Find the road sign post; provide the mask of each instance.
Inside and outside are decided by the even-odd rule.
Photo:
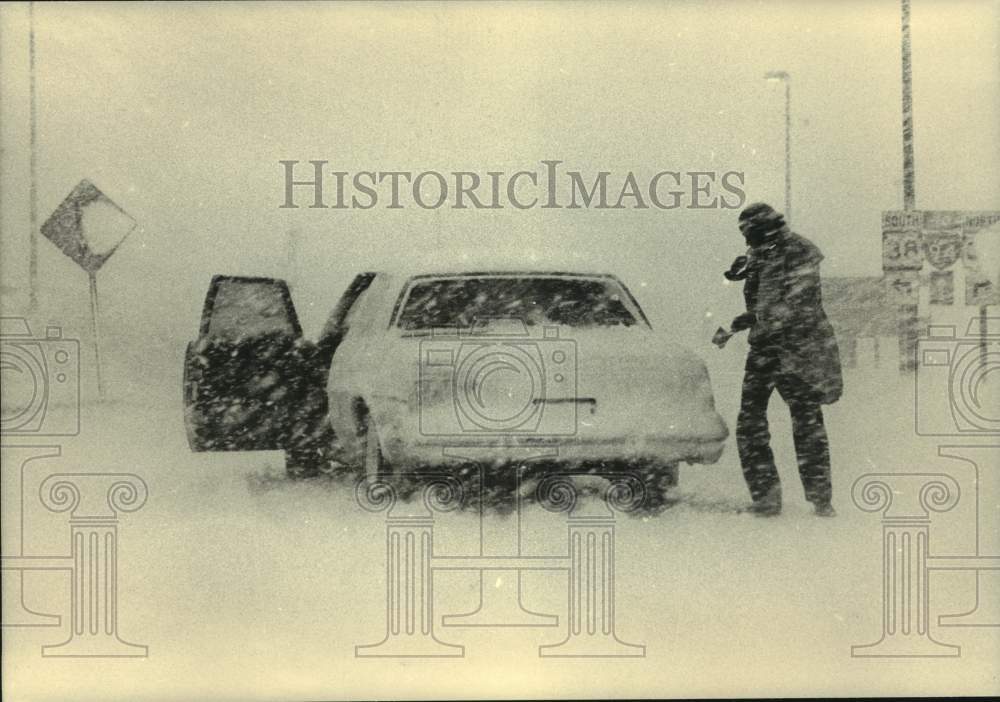
[[[99,306],[97,290],[97,272],[111,256],[136,226],[135,220],[106,196],[90,181],[82,180],[55,210],[41,227],[42,234],[51,241],[66,255],[86,271],[88,275],[96,376],[99,399],[105,400],[105,390],[102,371],[99,323]]]
[[[101,400],[105,400],[105,394],[102,373],[102,367],[100,354],[99,309],[97,289],[97,280],[96,273],[92,272],[88,274],[91,310],[92,332],[94,345],[96,377],[99,396]]]

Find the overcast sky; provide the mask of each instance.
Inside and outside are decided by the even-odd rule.
[[[741,249],[733,210],[384,210],[284,210],[281,159],[328,159],[331,170],[541,170],[540,159],[559,159],[585,174],[701,170],[744,171],[747,198],[784,204],[784,96],[781,86],[762,79],[766,70],[783,69],[792,75],[793,145],[793,227],[815,240],[827,254],[825,275],[876,274],[880,271],[880,212],[901,206],[900,43],[899,0],[804,2],[545,3],[541,4],[103,4],[36,5],[40,222],[82,177],[90,178],[142,225],[100,274],[121,315],[127,300],[146,318],[159,312],[196,320],[198,300],[213,272],[285,274],[288,231],[296,229],[301,242],[298,288],[319,304],[318,319],[355,271],[421,255],[446,261],[471,248],[510,258],[583,259],[591,267],[621,272],[656,317],[673,320],[673,306],[699,316],[707,305],[738,306],[738,291],[722,289],[720,272]],[[913,56],[918,208],[1000,210],[1000,76],[996,1],[913,0]],[[2,17],[3,262],[4,283],[18,285],[26,267],[28,155],[27,6],[3,6]],[[40,243],[42,276],[80,283],[72,266],[45,240]],[[151,282],[166,288],[155,296],[146,292]]]

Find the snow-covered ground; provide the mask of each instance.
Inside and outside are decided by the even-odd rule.
[[[848,372],[845,399],[828,409],[837,519],[817,519],[803,499],[795,470],[788,415],[778,398],[772,404],[772,435],[785,490],[786,511],[775,519],[759,519],[736,511],[747,499],[732,440],[717,465],[683,467],[676,505],[655,516],[617,517],[617,637],[646,647],[646,656],[632,659],[540,659],[537,646],[564,639],[567,608],[566,575],[554,571],[524,575],[523,605],[560,616],[559,628],[437,628],[439,640],[466,646],[463,659],[356,659],[353,647],[382,640],[385,632],[385,517],[359,509],[349,486],[326,479],[292,482],[284,478],[281,454],[191,454],[185,441],[180,406],[180,347],[173,347],[172,361],[140,374],[109,366],[110,400],[83,403],[80,436],[61,441],[62,456],[33,462],[25,473],[24,548],[48,555],[68,552],[66,516],[46,514],[29,488],[51,472],[134,472],[148,484],[149,500],[141,511],[120,516],[119,635],[126,641],[150,646],[145,659],[59,659],[42,657],[40,647],[67,639],[69,578],[64,572],[27,574],[24,599],[31,609],[63,615],[61,628],[4,628],[3,686],[19,699],[368,698],[547,696],[859,695],[869,693],[946,695],[997,692],[1000,629],[937,627],[937,615],[965,612],[975,607],[975,576],[969,572],[932,574],[930,582],[931,633],[936,640],[962,646],[957,658],[854,658],[850,646],[874,642],[881,636],[881,515],[861,512],[850,499],[851,484],[865,472],[943,472],[953,476],[963,492],[954,510],[934,517],[930,550],[935,555],[975,554],[977,488],[980,553],[1000,553],[1000,484],[993,465],[980,465],[978,485],[972,464],[937,456],[937,445],[973,442],[916,437],[913,422],[913,379],[896,374],[891,356],[877,369]],[[565,555],[566,517],[529,506],[522,513],[523,555]],[[736,412],[741,345],[720,352],[698,349],[709,360],[720,411],[732,427]],[[436,555],[477,554],[478,515],[451,512],[435,518]],[[475,609],[479,576],[470,571],[435,575],[435,618]],[[501,537],[517,527],[514,517],[487,516],[485,530]],[[17,507],[9,493],[10,453],[5,451],[4,530]],[[983,601],[1000,594],[1000,577],[984,575]],[[489,575],[485,587],[508,587]]]
[[[181,368],[212,274],[287,278],[307,337],[314,338],[353,275],[398,264],[420,273],[455,264],[481,270],[519,270],[525,263],[618,274],[657,329],[706,358],[720,414],[734,428],[746,341],[711,347],[711,334],[745,308],[740,286],[721,276],[744,247],[735,209],[699,207],[696,177],[738,175],[747,200],[791,204],[786,179],[794,172],[793,228],[823,249],[823,276],[874,276],[882,274],[882,214],[900,202],[899,3],[681,3],[478,3],[320,4],[132,3],[0,5],[0,186],[0,316],[20,315],[28,306],[30,236],[83,177],[93,182],[139,224],[98,274],[107,402],[96,402],[87,274],[43,237],[37,241],[39,307],[30,319],[34,339],[54,325],[79,346],[83,398],[80,434],[66,439],[3,435],[3,556],[64,556],[70,552],[69,517],[39,505],[40,483],[52,473],[136,473],[149,487],[147,504],[120,517],[118,632],[123,640],[149,646],[146,659],[45,658],[41,648],[69,638],[71,583],[67,571],[26,574],[23,604],[62,617],[60,627],[3,629],[3,700],[622,697],[999,693],[1000,627],[941,628],[937,618],[976,607],[975,573],[955,571],[930,575],[930,629],[935,639],[962,647],[957,658],[852,658],[851,646],[874,642],[882,635],[882,516],[855,507],[850,486],[865,473],[944,473],[956,480],[961,501],[932,519],[930,553],[1000,555],[1000,449],[973,449],[975,463],[938,455],[941,445],[999,443],[998,436],[917,436],[912,378],[898,376],[893,344],[883,343],[881,367],[847,373],[844,399],[826,411],[833,458],[835,520],[813,517],[797,480],[788,414],[778,398],[772,404],[774,447],[786,493],[783,515],[763,520],[738,511],[748,499],[731,437],[717,465],[683,467],[675,505],[656,515],[617,517],[616,612],[619,639],[646,647],[642,659],[544,659],[537,646],[564,639],[568,605],[565,573],[529,572],[522,581],[524,607],[559,616],[559,628],[438,628],[440,640],[466,646],[464,659],[357,659],[354,646],[380,641],[385,631],[385,515],[360,509],[348,484],[327,479],[288,481],[280,454],[191,454],[182,427]],[[998,159],[996,3],[913,2],[917,182],[921,209],[975,211],[996,210]],[[309,208],[308,186],[295,186],[300,208],[287,208],[283,160],[298,160],[295,178],[307,178],[309,159],[325,160],[327,202],[332,204],[333,172],[545,173],[543,161],[559,161],[561,203],[569,201],[570,171],[590,182],[607,172],[612,203],[628,173],[645,182],[659,171],[683,173],[674,209],[614,207],[451,208],[389,207],[386,190],[375,208]],[[531,505],[522,514],[524,556],[566,553],[566,518]],[[436,554],[478,554],[478,515],[463,511],[436,516]],[[480,591],[474,571],[435,574],[435,617],[471,611]],[[919,404],[938,428],[951,423],[946,392],[948,365],[938,367]],[[1000,573],[982,575],[981,621],[1000,624]],[[493,542],[509,547],[516,517],[492,515],[481,526]],[[778,67],[795,78],[787,132],[781,116],[785,85],[762,80]],[[21,464],[32,443],[56,445],[61,455]],[[76,401],[58,388],[48,399],[52,421]],[[962,335],[969,312],[956,276],[954,313]],[[510,592],[510,574],[489,574],[487,592]],[[18,583],[4,572],[4,624]],[[982,412],[996,421],[998,373]],[[29,397],[4,384],[4,409]],[[465,251],[505,261],[482,269]]]

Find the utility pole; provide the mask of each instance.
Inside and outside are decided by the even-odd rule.
[[[35,30],[34,25],[34,2],[29,2],[29,132],[30,163],[29,200],[29,311],[33,312],[37,309],[38,299],[38,260],[37,185],[37,118]]]
[[[914,151],[914,134],[912,96],[911,39],[910,30],[910,0],[902,0],[902,122],[903,144],[903,182],[904,210],[910,210],[915,209],[915,174]]]
[[[901,0],[901,25],[902,35],[901,50],[903,164],[903,190],[904,210],[910,211],[915,209],[914,128],[913,121],[910,16],[910,0]],[[915,305],[904,306],[901,310],[901,355],[900,370],[905,371],[916,371],[916,353],[919,319],[919,302]]]

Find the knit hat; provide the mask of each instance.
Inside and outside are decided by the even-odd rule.
[[[748,220],[751,227],[756,228],[760,227],[770,229],[780,228],[785,224],[783,215],[768,204],[762,202],[758,202],[747,206],[739,215],[739,222],[742,223]]]

